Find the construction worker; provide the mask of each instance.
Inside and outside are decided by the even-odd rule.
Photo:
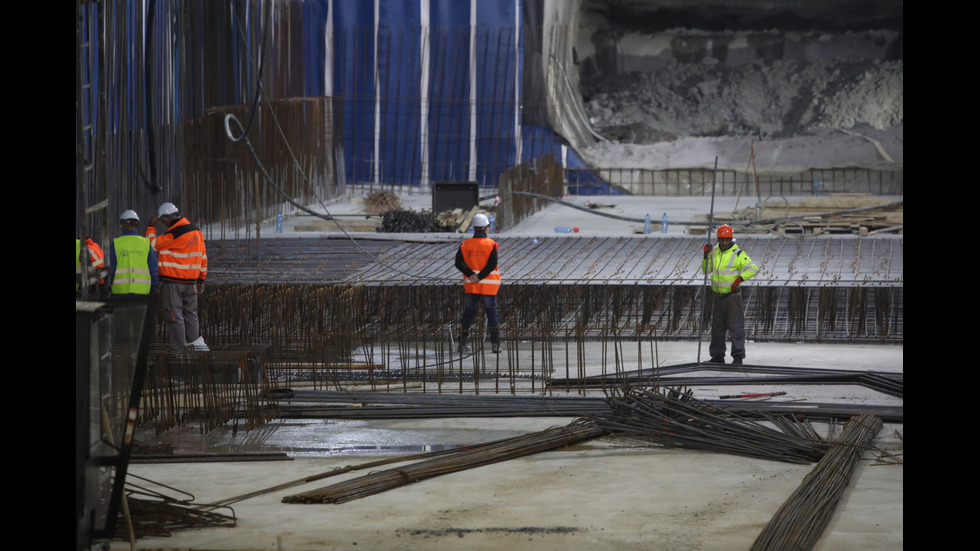
[[[714,299],[712,315],[711,338],[709,349],[710,363],[725,363],[726,343],[726,334],[730,333],[732,338],[732,365],[742,365],[745,354],[744,306],[741,294],[741,284],[756,275],[759,269],[744,251],[734,246],[734,233],[732,227],[726,224],[719,227],[717,234],[718,245],[713,248],[706,244],[703,252],[702,271],[711,276],[711,289]]]
[[[169,343],[173,349],[181,351],[190,347],[196,350],[208,350],[207,346],[200,334],[198,311],[198,297],[204,290],[208,262],[203,233],[182,216],[174,204],[168,202],[162,204],[150,219],[146,235],[159,256],[158,265],[164,317],[167,328]],[[163,231],[158,236],[157,225]]]
[[[91,270],[89,277],[89,281],[85,283],[89,288],[90,295],[95,295],[97,290],[104,285],[106,272],[105,267],[105,260],[102,248],[90,238],[86,238],[86,248],[89,254]],[[80,257],[81,247],[80,240],[76,239],[76,297],[78,294],[82,270]]]
[[[140,235],[138,231],[139,217],[134,210],[126,210],[119,217],[122,234],[114,239],[110,245],[108,270],[111,296],[158,294],[158,270],[157,255],[148,238]]]
[[[492,349],[495,354],[500,352],[499,321],[496,296],[501,284],[501,276],[498,266],[498,244],[487,236],[489,222],[488,217],[481,213],[474,216],[472,223],[474,234],[471,238],[464,240],[458,249],[455,259],[455,266],[463,274],[465,297],[459,348],[460,353],[471,350],[468,343],[469,330],[477,314],[478,307],[481,303],[486,314]]]

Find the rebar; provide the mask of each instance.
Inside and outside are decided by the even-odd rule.
[[[608,431],[585,419],[578,419],[567,425],[500,441],[496,443],[463,448],[444,456],[397,468],[381,471],[320,489],[284,497],[282,503],[343,503],[430,478],[562,447],[603,435]]]
[[[794,549],[803,551],[813,549],[823,533],[852,478],[855,468],[863,453],[883,426],[882,421],[874,416],[864,415],[852,419],[846,424],[840,439],[833,445],[765,527],[752,546],[753,551]]]
[[[709,450],[756,458],[795,463],[808,463],[818,460],[826,450],[827,444],[812,434],[801,435],[798,431],[788,434],[769,427],[728,410],[693,398],[690,390],[675,388],[626,386],[608,396],[611,412],[591,418],[598,425],[618,434],[623,434],[661,446]]]

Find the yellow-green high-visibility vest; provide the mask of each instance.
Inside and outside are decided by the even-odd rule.
[[[148,261],[150,242],[147,238],[137,235],[124,235],[114,239],[115,263],[115,272],[112,283],[111,290],[112,295],[123,294],[149,294],[151,289],[151,276]]]
[[[744,251],[734,246],[730,247],[727,251],[723,251],[716,245],[711,251],[709,258],[702,261],[702,270],[711,274],[711,283],[712,291],[719,295],[726,295],[731,293],[731,285],[738,276],[744,281],[753,277],[759,272],[759,268]]]

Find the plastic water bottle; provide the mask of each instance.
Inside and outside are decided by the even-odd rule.
[[[668,216],[666,212],[664,212],[661,219],[662,224],[661,233],[665,235],[668,231]]]
[[[645,216],[644,230],[644,234],[649,234],[650,232],[651,218],[648,212]]]
[[[494,231],[495,227],[495,215],[494,213],[490,213],[489,218],[489,223],[487,231],[488,234]]]
[[[282,228],[283,218],[281,213],[277,213],[276,226],[276,233],[282,233]]]
[[[572,233],[574,228],[562,226],[558,226],[553,230],[557,233]]]

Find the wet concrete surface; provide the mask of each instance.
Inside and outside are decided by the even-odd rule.
[[[174,453],[283,453],[282,460],[190,463],[131,464],[132,475],[193,494],[193,503],[208,504],[286,484],[290,486],[231,504],[236,526],[177,530],[167,537],[151,537],[136,541],[136,549],[234,550],[419,549],[557,549],[746,549],[814,467],[705,451],[665,449],[607,436],[559,449],[447,474],[340,504],[283,504],[285,497],[362,476],[365,472],[350,472],[312,482],[291,485],[297,481],[387,458],[410,457],[417,453],[487,442],[569,424],[572,417],[482,417],[476,418],[352,420],[281,420],[248,432],[224,427],[205,435],[190,429],[160,434],[155,444],[172,444]],[[858,466],[817,548],[890,550],[903,548],[903,424],[886,423]],[[799,343],[749,343],[749,356],[761,365],[789,365],[896,372],[904,370],[902,345],[826,345]],[[770,399],[795,403],[834,402],[901,406],[902,399],[850,385],[781,386],[788,394]],[[659,343],[662,364],[688,362],[696,355],[697,342]],[[707,399],[726,394],[777,390],[755,384],[740,386],[694,385],[694,392]],[[129,549],[129,543],[116,540],[110,549]],[[412,465],[409,461],[373,470]],[[828,424],[814,423],[829,434]]]

